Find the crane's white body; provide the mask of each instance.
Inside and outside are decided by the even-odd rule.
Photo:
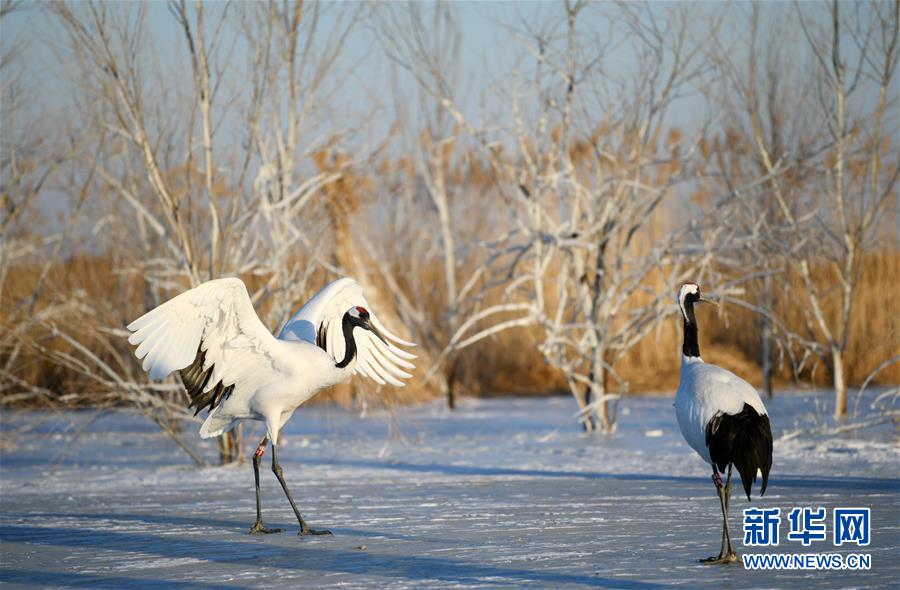
[[[746,402],[761,415],[766,415],[766,409],[755,388],[732,372],[718,366],[705,363],[698,357],[687,357],[682,355],[679,387],[675,399],[675,410],[680,429],[686,441],[706,462],[713,464],[706,441],[706,430],[709,423],[718,412],[735,415],[741,412]]]
[[[383,342],[367,330],[353,329],[358,355],[344,368],[335,366],[344,354],[345,344],[340,328],[343,314],[354,306],[369,307],[360,287],[353,279],[345,278],[332,282],[309,301],[285,326],[279,338],[275,338],[257,317],[244,282],[236,278],[226,278],[207,282],[173,298],[129,324],[128,329],[134,331],[128,341],[139,346],[135,353],[152,378],[159,379],[191,365],[200,350],[205,354],[203,369],[213,368],[204,390],[208,391],[218,384],[235,387],[210,412],[200,430],[202,437],[217,436],[231,429],[242,419],[259,420],[266,422],[268,438],[276,445],[279,431],[298,407],[324,388],[348,379],[354,372],[381,382],[403,386],[399,379],[412,377],[404,369],[415,368],[409,362],[414,356],[394,345]],[[391,341],[408,346],[414,345],[393,335],[371,314],[372,323]],[[319,329],[327,336],[324,349],[316,344]]]
[[[199,431],[202,438],[218,436],[234,428],[241,419],[266,421],[269,437],[276,445],[278,431],[290,418],[295,410],[323,389],[348,379],[353,371],[353,363],[342,369],[335,368],[335,361],[323,350],[311,343],[278,341],[277,350],[273,351],[273,356],[284,355],[282,362],[272,364],[277,368],[270,375],[270,379],[260,379],[257,383],[241,389],[235,388],[235,394],[229,396],[210,412]]]

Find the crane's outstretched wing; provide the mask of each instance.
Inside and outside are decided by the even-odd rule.
[[[387,330],[372,311],[359,284],[351,278],[342,278],[331,283],[322,289],[289,320],[279,335],[279,339],[305,341],[319,346],[337,360],[343,358],[345,346],[342,330],[342,319],[347,310],[356,306],[365,308],[369,311],[371,322],[390,342],[383,342],[370,331],[358,329],[353,333],[356,340],[358,357],[353,372],[369,377],[380,384],[389,383],[396,386],[405,385],[399,379],[412,377],[405,369],[414,369],[414,365],[408,361],[417,358],[396,345],[415,346],[412,342],[405,341]]]
[[[212,410],[236,388],[255,391],[282,376],[279,367],[278,342],[256,315],[244,283],[239,278],[226,278],[206,282],[166,302],[127,325],[132,333],[128,340],[133,345],[138,345],[135,355],[143,361],[142,367],[155,380],[178,370],[197,412],[206,407]]]

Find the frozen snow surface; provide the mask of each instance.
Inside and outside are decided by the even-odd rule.
[[[680,437],[670,396],[626,399],[617,433],[611,436],[581,434],[573,420],[574,403],[567,397],[467,400],[453,413],[435,404],[360,415],[333,407],[302,408],[287,425],[278,456],[300,509],[311,526],[333,530],[333,537],[297,537],[297,523],[264,457],[263,512],[266,525],[287,528],[281,535],[247,535],[255,510],[251,464],[199,469],[154,425],[135,412],[3,412],[0,445],[0,581],[4,587],[176,588],[813,588],[896,588],[900,575],[900,459],[897,429],[892,425],[828,436],[802,436],[777,442],[768,494],[749,503],[735,485],[730,521],[738,553],[870,553],[871,571],[746,572],[741,565],[705,566],[696,560],[718,552],[721,528],[718,503],[707,467]],[[827,412],[827,397],[796,393],[767,401],[775,438]],[[743,548],[741,510],[747,507],[780,507],[784,515],[779,548]],[[830,540],[833,507],[871,507],[872,545],[833,547]],[[788,511],[805,506],[827,508],[829,540],[808,546],[786,541]],[[263,430],[253,425],[246,438],[246,455],[250,454]],[[200,447],[212,459],[215,449],[205,440]],[[191,431],[188,440],[202,444]]]

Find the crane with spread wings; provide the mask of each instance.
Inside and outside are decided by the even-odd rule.
[[[336,280],[324,287],[289,320],[277,338],[265,327],[255,312],[245,284],[236,277],[208,281],[167,301],[129,324],[129,342],[137,347],[135,353],[152,379],[160,379],[177,370],[196,411],[209,410],[199,434],[205,438],[220,435],[234,428],[241,420],[264,421],[267,432],[253,455],[257,516],[250,533],[281,532],[264,526],[260,507],[259,464],[269,442],[272,446],[272,468],[300,524],[300,535],[330,534],[325,530],[310,529],[294,502],[277,459],[278,433],[296,409],[323,389],[360,374],[382,384],[403,386],[401,379],[410,379],[414,356],[400,346],[416,346],[389,332],[371,310],[360,285],[350,277]]]

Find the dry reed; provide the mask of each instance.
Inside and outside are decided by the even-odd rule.
[[[5,333],[18,329],[19,354],[10,371],[21,385],[8,381],[0,402],[15,406],[26,383],[47,392],[39,403],[56,404],[75,398],[83,405],[102,405],[115,396],[106,397],[97,382],[89,382],[64,359],[77,356],[71,345],[52,333],[52,325],[23,319],[24,312],[37,319],[42,311],[56,305],[61,311],[54,315],[56,325],[66,325],[76,339],[110,365],[137,376],[139,369],[124,338],[100,338],[111,328],[121,327],[145,310],[141,288],[117,272],[109,258],[80,256],[54,263],[32,306],[31,299],[40,270],[38,264],[17,268],[9,275],[0,307],[0,325]],[[900,253],[883,251],[866,256],[854,305],[847,351],[850,384],[858,384],[882,362],[900,351]],[[477,396],[557,392],[566,389],[562,376],[544,362],[536,347],[540,335],[535,327],[504,332],[459,352],[459,383],[462,394]],[[759,318],[746,309],[728,305],[717,314],[710,312],[703,319],[701,349],[706,360],[728,367],[757,385],[761,384]],[[674,317],[663,323],[616,364],[615,369],[630,384],[630,392],[671,391],[677,386],[680,325]],[[369,384],[366,399],[373,403],[408,403],[435,397],[437,388],[420,380],[436,354],[433,346],[420,347],[419,368],[411,386],[400,390],[388,388],[372,391]],[[822,387],[830,383],[826,362],[807,364],[800,377]],[[321,397],[347,404],[352,402],[361,383]],[[900,363],[885,368],[876,378],[876,383],[900,383]],[[780,277],[779,295],[801,292],[799,277]],[[420,277],[403,276],[405,281],[441,281],[439,271],[432,265],[424,266]],[[776,362],[777,382],[784,385],[793,378],[789,362]],[[788,296],[777,303],[786,317],[800,318],[799,314],[790,315],[791,306],[804,304]],[[816,270],[816,279],[825,283],[831,277],[827,264]],[[11,338],[0,352],[0,366],[9,360]],[[433,306],[426,301],[424,308],[441,314],[441,303],[435,299]],[[265,277],[246,277],[252,288]],[[311,293],[296,294],[297,306]],[[260,317],[267,318],[266,305],[261,306]],[[792,330],[803,331],[803,325],[791,325]],[[38,400],[30,396],[25,399],[32,405]],[[387,303],[377,301],[383,310]],[[828,313],[838,312],[831,306]]]

